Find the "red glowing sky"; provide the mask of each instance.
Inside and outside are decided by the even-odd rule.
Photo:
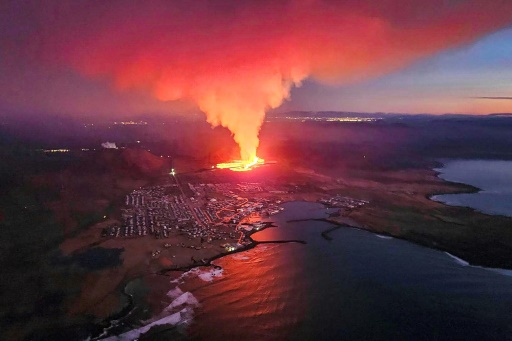
[[[319,110],[325,109],[350,110],[359,108],[375,111],[389,110],[419,112],[443,110],[420,100],[404,105],[398,97],[393,103],[372,95],[364,85],[375,78],[399,72],[409,66],[454,48],[465,48],[487,35],[509,26],[512,22],[512,2],[500,0],[442,0],[420,1],[409,0],[281,1],[197,1],[102,2],[88,1],[57,2],[15,1],[2,2],[0,17],[2,24],[0,71],[1,104],[13,108],[60,112],[118,112],[169,111],[178,104],[178,109],[198,107],[206,112],[211,123],[229,126],[234,130],[254,122],[244,122],[244,115],[233,122],[225,112],[239,112],[243,106],[260,122],[264,110],[279,106],[296,84],[307,82],[303,90],[296,90],[300,97],[295,102],[293,95],[288,106],[315,107]],[[452,111],[488,112],[503,108],[503,101],[481,101],[483,106],[469,106],[475,99],[437,98]],[[497,92],[495,88],[487,88],[474,96],[508,95],[509,86]],[[315,94],[327,88],[321,101],[315,100]],[[341,95],[348,104],[334,100]],[[358,106],[355,98],[368,103]],[[441,82],[438,93],[446,93]],[[171,103],[159,100],[181,100]]]

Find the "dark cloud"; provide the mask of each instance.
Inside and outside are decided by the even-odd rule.
[[[499,100],[512,100],[512,97],[505,97],[489,96],[480,96],[476,97],[471,97],[473,98],[478,99],[482,99]]]

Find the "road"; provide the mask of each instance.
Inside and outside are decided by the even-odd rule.
[[[189,198],[186,196],[180,183],[178,179],[176,174],[172,174],[174,175],[171,175],[174,179],[179,189],[193,216],[196,221],[200,226],[205,227],[201,220],[200,220],[192,206],[192,205]]]

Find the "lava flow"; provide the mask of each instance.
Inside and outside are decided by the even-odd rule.
[[[231,162],[224,163],[220,163],[216,165],[216,168],[221,169],[229,169],[233,171],[248,171],[265,164],[264,160],[255,156],[253,160],[251,161],[235,160]]]

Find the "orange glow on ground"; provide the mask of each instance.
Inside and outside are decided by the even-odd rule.
[[[233,171],[249,171],[265,163],[264,160],[255,156],[253,160],[252,161],[234,160],[232,162],[222,163],[217,164],[216,167],[218,169],[229,169]]]

